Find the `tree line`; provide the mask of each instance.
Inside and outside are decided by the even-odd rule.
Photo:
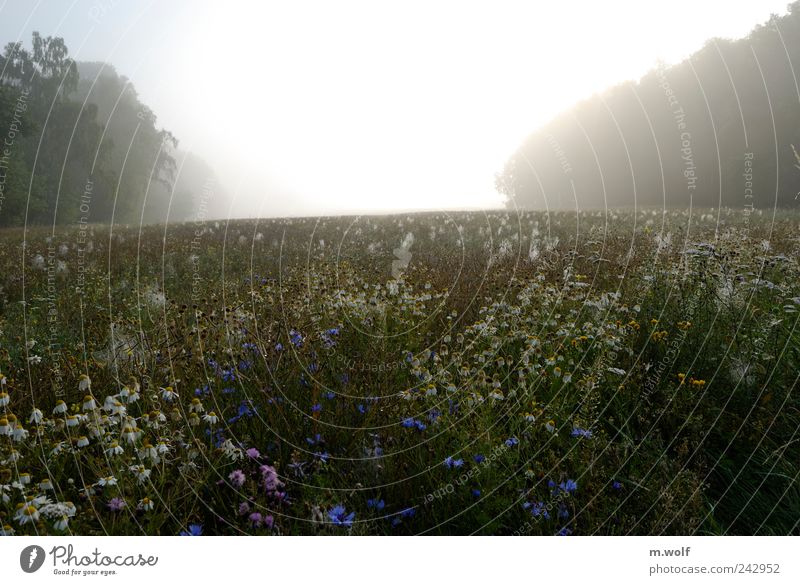
[[[507,162],[495,183],[510,207],[563,209],[635,206],[764,208],[797,206],[800,196],[800,163],[796,147],[800,147],[800,1],[791,4],[785,17],[772,16],[769,21],[754,28],[747,37],[736,40],[714,38],[684,61],[670,67],[660,63],[639,80],[622,83],[575,105],[529,136]]]
[[[140,101],[132,83],[106,63],[79,63],[72,60],[62,37],[43,37],[34,31],[30,51],[20,42],[7,44],[0,58],[0,226],[71,223],[77,221],[131,223],[191,219],[204,183],[214,180],[213,172],[200,158],[178,151],[178,141],[169,131],[159,127],[154,112]],[[184,171],[178,172],[178,160],[187,163]]]

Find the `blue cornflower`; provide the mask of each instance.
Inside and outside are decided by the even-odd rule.
[[[405,419],[401,422],[401,426],[405,428],[414,428],[416,425],[417,421],[413,418],[410,417]]]
[[[291,343],[296,347],[302,347],[303,341],[303,335],[298,332],[292,329],[289,333]]]
[[[572,429],[571,436],[574,437],[581,437],[589,439],[592,438],[592,431],[576,427]]]
[[[573,493],[577,490],[578,486],[577,482],[571,479],[567,479],[566,482],[559,483],[559,488],[564,491],[568,493]]]
[[[234,381],[236,378],[234,371],[230,368],[222,369],[221,376],[223,380],[223,381],[228,382]]]
[[[336,345],[336,340],[333,338],[339,335],[339,328],[331,328],[322,333],[321,337],[323,344],[326,348],[331,348]]]
[[[612,483],[612,488],[616,490],[618,490],[622,488],[622,484],[619,482],[615,480]]]
[[[449,469],[457,468],[461,467],[464,463],[462,459],[454,459],[449,455],[444,461],[444,465]]]
[[[473,497],[478,498],[481,496],[481,490],[477,489],[472,489],[472,493]]]
[[[351,527],[355,517],[355,512],[348,513],[343,505],[337,505],[328,511],[328,516],[332,523],[337,526],[342,526],[347,528]]]
[[[531,505],[531,514],[535,517],[542,517],[547,520],[551,519],[550,518],[550,514],[544,502],[539,501]]]
[[[426,430],[427,426],[426,424],[419,420],[415,422],[415,425],[418,431],[422,431]]]
[[[557,536],[567,536],[571,534],[572,534],[572,530],[568,528],[564,527],[557,533]]]
[[[180,536],[198,536],[202,535],[202,524],[189,524],[188,529],[180,532]]]
[[[512,436],[505,441],[505,446],[510,447],[516,446],[519,442],[517,438]]]
[[[416,512],[416,508],[412,507],[404,509],[400,512],[400,516],[404,518],[410,518],[415,516]]]
[[[316,412],[320,412],[322,409],[322,405],[319,403],[317,403],[312,406],[311,411],[315,413]]]
[[[484,462],[485,460],[485,456],[481,454],[476,454],[473,458],[475,462],[479,464]]]
[[[381,500],[373,499],[367,499],[367,508],[373,508],[379,511],[383,510],[385,506],[384,500],[380,499]]]
[[[275,348],[275,350],[279,352],[283,351],[284,347],[281,343],[276,343]]]
[[[250,407],[250,403],[247,401],[242,401],[238,407],[237,413],[239,417],[245,416],[249,417],[253,417],[253,412]]]
[[[323,395],[326,399],[331,400],[335,398],[336,394],[333,392],[332,391],[328,391]]]

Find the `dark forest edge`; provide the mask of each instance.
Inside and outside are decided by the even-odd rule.
[[[30,51],[20,42],[7,44],[0,61],[0,227],[40,224],[66,224],[82,221],[97,223],[130,223],[189,220],[196,214],[205,193],[214,190],[215,174],[204,161],[191,153],[179,151],[177,138],[157,124],[157,117],[149,107],[141,102],[132,83],[106,63],[75,62],[62,38],[44,37],[34,31]]]

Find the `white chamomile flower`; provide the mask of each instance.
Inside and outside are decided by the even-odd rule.
[[[44,417],[42,412],[39,408],[34,408],[29,418],[29,422],[37,425],[41,423]]]
[[[144,497],[138,502],[137,508],[144,511],[151,511],[154,507],[154,503],[149,497]]]
[[[134,427],[127,424],[122,430],[122,438],[128,442],[132,444],[138,439],[139,434],[138,430]]]
[[[100,478],[97,482],[97,486],[98,485],[102,487],[113,486],[117,485],[117,479],[113,476],[108,476]]]
[[[20,525],[24,525],[30,523],[34,523],[38,521],[40,516],[38,509],[34,506],[30,505],[20,507],[15,515],[15,518]]]
[[[94,411],[97,407],[97,403],[92,395],[86,395],[83,400],[82,407],[82,411]]]
[[[151,469],[147,469],[142,465],[138,465],[136,466],[132,466],[129,468],[135,476],[139,484],[145,483],[148,479],[151,473]]]
[[[117,440],[111,442],[109,446],[105,452],[110,455],[121,455],[125,451],[119,444]]]
[[[85,374],[81,374],[78,385],[78,389],[82,392],[86,392],[91,389],[91,381],[89,377]]]
[[[160,388],[160,392],[162,399],[168,402],[172,401],[178,397],[178,393],[174,390],[172,386],[168,386],[163,388]]]
[[[145,440],[138,454],[139,454],[140,459],[151,459],[154,463],[158,463],[160,459],[156,449],[150,442]]]
[[[14,441],[19,442],[23,441],[29,436],[29,432],[20,425],[14,428],[12,432],[12,437]]]
[[[67,412],[68,411],[68,407],[66,403],[62,400],[61,401],[60,399],[56,401],[56,404],[53,410],[53,414],[63,414]]]

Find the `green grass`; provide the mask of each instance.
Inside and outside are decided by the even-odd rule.
[[[404,216],[215,222],[142,227],[92,226],[84,238],[77,227],[0,232],[0,365],[9,404],[0,408],[1,525],[14,534],[173,534],[199,523],[205,534],[275,533],[434,534],[796,534],[800,531],[798,357],[798,214],[744,216],[736,211],[708,214],[692,212],[420,214]],[[408,233],[414,234],[410,263],[400,274],[395,252]],[[84,411],[80,375],[91,378],[91,394],[104,410]],[[337,504],[356,514],[351,527],[336,525],[327,513]],[[140,398],[132,403],[120,392],[138,385]],[[263,476],[275,469],[279,482],[265,486]],[[168,451],[153,459],[148,448],[162,444]],[[108,509],[116,497],[127,504],[119,512]],[[66,401],[68,413],[53,413],[58,400]],[[161,392],[168,386],[179,394],[170,402]],[[132,467],[140,465],[150,474],[139,480]],[[42,411],[42,422],[30,421],[34,407]],[[66,426],[68,415],[82,415],[75,426]],[[110,454],[115,440],[124,453]],[[202,419],[213,411],[220,421]]]

